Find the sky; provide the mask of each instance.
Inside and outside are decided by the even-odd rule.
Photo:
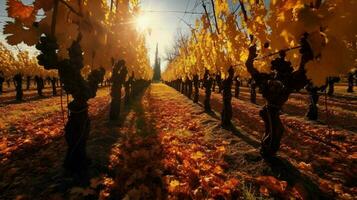
[[[181,19],[188,23],[193,25],[197,17],[201,15],[188,14],[171,11],[178,11],[182,12],[186,11],[191,12],[197,12],[201,13],[204,12],[202,5],[201,0],[141,0],[141,8],[143,12],[142,20],[146,27],[151,29],[151,34],[146,30],[147,42],[147,46],[151,63],[153,66],[155,54],[156,44],[158,44],[159,50],[159,55],[162,61],[162,71],[166,68],[167,62],[165,59],[165,51],[173,46],[175,39],[180,31],[184,34],[189,34],[190,29]],[[5,36],[2,32],[3,25],[8,20],[6,10],[6,0],[0,0],[0,42],[6,43]],[[29,49],[35,52],[34,46],[31,48],[25,45],[19,45],[20,49]],[[33,2],[33,0],[22,0],[25,4],[29,4]],[[210,1],[206,0],[210,13],[210,9],[209,5]],[[16,51],[17,51],[16,47],[8,47]]]
[[[201,3],[200,4],[201,0],[142,0],[142,10],[144,11],[143,15],[148,17],[148,24],[152,31],[150,35],[147,35],[147,41],[149,50],[151,55],[154,55],[156,46],[156,43],[158,43],[159,49],[159,54],[161,58],[162,62],[162,69],[165,69],[167,63],[165,60],[165,51],[173,46],[175,39],[178,35],[179,30],[184,34],[188,34],[190,32],[190,28],[183,22],[180,20],[182,19],[191,24],[194,24],[195,19],[201,15],[186,14],[182,13],[167,12],[170,11],[188,11],[201,12],[203,11]],[[160,12],[144,12],[146,11],[162,11]]]

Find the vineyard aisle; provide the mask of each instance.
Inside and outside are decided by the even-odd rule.
[[[253,196],[260,197],[270,196],[283,198],[292,197],[303,197],[307,199],[330,198],[332,193],[324,192],[312,178],[302,173],[285,159],[279,158],[268,163],[261,160],[257,148],[259,144],[256,140],[244,134],[234,133],[221,129],[219,118],[213,114],[206,114],[201,107],[173,89],[163,84],[151,84],[122,114],[121,119],[126,119],[120,124],[108,121],[108,115],[107,98],[103,99],[100,94],[91,104],[94,110],[101,110],[92,115],[92,129],[87,147],[92,163],[87,174],[88,182],[77,182],[75,178],[71,178],[62,169],[61,165],[65,152],[65,143],[64,138],[60,137],[40,148],[32,146],[36,151],[29,149],[21,154],[15,154],[1,165],[0,199],[12,198],[25,199],[56,199],[83,198],[120,199],[164,199],[168,197],[172,199],[202,199],[208,197],[235,199],[239,196],[243,199]]]
[[[281,149],[280,153],[294,166],[319,185],[322,190],[342,199],[352,197],[356,190],[354,183],[356,171],[355,163],[356,155],[356,135],[352,132],[346,130],[333,128],[308,122],[293,116],[286,115],[282,115],[282,119],[286,132],[283,137]],[[259,106],[241,100],[233,99],[232,101],[233,111],[233,122],[246,133],[257,140],[262,137],[264,131],[264,127],[259,115]],[[211,97],[211,104],[213,109],[218,112],[222,109],[222,95],[214,93]],[[201,91],[200,96],[200,100],[203,104],[204,97]]]

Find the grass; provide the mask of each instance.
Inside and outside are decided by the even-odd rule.
[[[246,184],[243,180],[242,185],[242,189],[241,187],[243,198],[246,200],[266,200],[268,199],[261,196],[257,196],[256,193],[252,187],[252,186],[253,185],[249,184],[250,185]]]

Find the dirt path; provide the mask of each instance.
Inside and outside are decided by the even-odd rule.
[[[116,172],[110,182],[112,187],[108,186],[105,191],[109,191],[107,195],[119,199],[123,198],[134,199],[205,199],[209,198],[222,199],[243,199],[267,196],[282,198],[312,199],[327,198],[311,180],[303,175],[286,160],[281,157],[268,164],[260,159],[256,149],[259,145],[257,141],[236,131],[236,136],[229,131],[221,129],[216,117],[205,113],[201,107],[194,104],[188,99],[171,88],[162,84],[153,84],[146,92],[136,113],[136,128],[129,128],[125,130],[137,130],[133,132],[128,131],[122,145],[118,145],[115,149],[116,154],[113,165]]]

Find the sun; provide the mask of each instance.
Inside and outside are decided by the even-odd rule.
[[[149,27],[150,29],[150,17],[147,15],[141,15],[137,17],[135,22],[136,24],[136,28],[139,30],[144,31],[148,29]]]

